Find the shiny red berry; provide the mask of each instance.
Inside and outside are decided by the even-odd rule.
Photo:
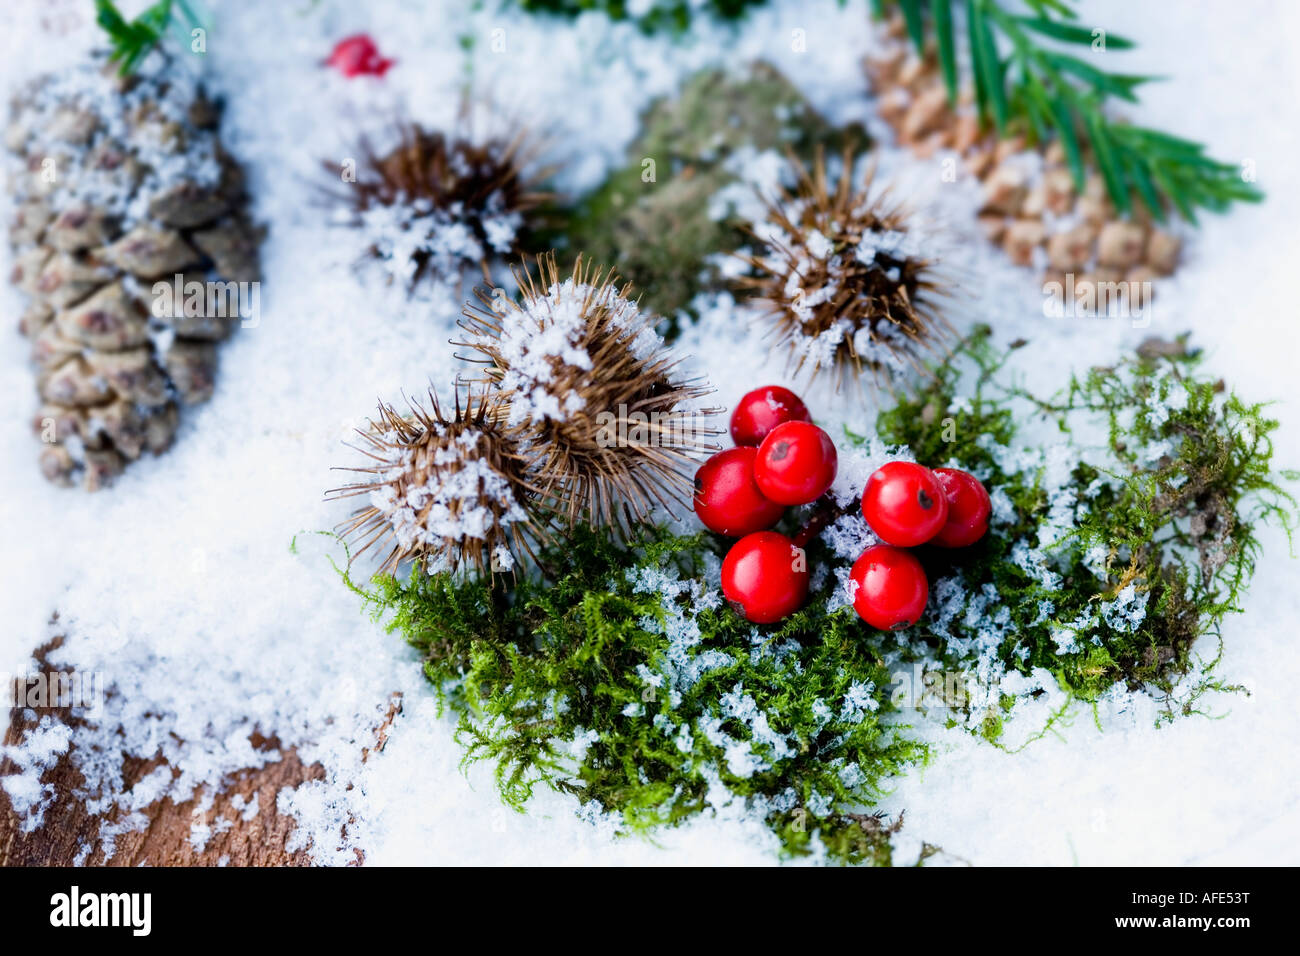
[[[338,41],[325,64],[335,67],[346,77],[351,78],[360,75],[373,75],[382,77],[395,61],[381,56],[373,39],[366,34],[357,34]]]
[[[758,446],[775,427],[787,421],[811,422],[811,416],[804,402],[791,390],[778,386],[766,386],[750,391],[742,397],[733,412],[730,421],[730,430],[734,443],[739,446]]]
[[[766,498],[759,489],[754,479],[753,466],[757,450],[751,447],[739,447],[724,450],[713,455],[698,469],[694,481],[694,508],[699,519],[710,530],[727,536],[738,537],[771,527],[783,516],[786,507]]]
[[[969,546],[979,540],[987,532],[991,510],[990,497],[981,482],[967,471],[950,468],[937,468],[932,471],[943,489],[948,505],[948,516],[945,524],[930,542],[936,545],[952,548]]]
[[[854,607],[860,617],[873,627],[883,630],[898,630],[912,625],[920,618],[928,599],[928,582],[921,564],[911,552],[887,545],[875,545],[864,551],[851,569],[851,579],[855,584]]]
[[[835,478],[837,467],[837,453],[834,443],[824,430],[808,422],[790,421],[776,426],[760,444],[754,466],[755,476],[759,488],[768,499],[787,505],[805,504],[814,501],[828,490]]]
[[[868,479],[862,498],[862,512],[867,523],[879,538],[887,544],[899,547],[909,547],[921,544],[933,538],[947,521],[948,505],[941,483],[929,469],[911,462],[896,461],[880,466]]]
[[[724,558],[721,571],[721,582],[723,594],[734,609],[750,622],[764,624],[778,621],[802,607],[808,596],[809,578],[805,555],[788,537],[773,531],[761,531],[745,536],[735,543]]]

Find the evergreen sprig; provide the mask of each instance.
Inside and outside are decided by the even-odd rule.
[[[1014,14],[1000,0],[962,0],[970,79],[979,116],[1003,137],[1019,132],[1035,143],[1059,137],[1077,188],[1082,191],[1088,162],[1100,172],[1116,209],[1128,214],[1135,206],[1135,195],[1157,220],[1164,221],[1169,204],[1193,224],[1199,208],[1222,211],[1235,201],[1259,201],[1263,193],[1243,179],[1237,166],[1208,157],[1203,144],[1114,119],[1108,107],[1116,100],[1136,104],[1138,87],[1158,77],[1106,71],[1067,50],[1080,47],[1121,50],[1134,47],[1132,40],[1082,25],[1068,0],[1022,0],[1027,14]],[[900,10],[910,41],[923,56],[931,36],[951,102],[957,102],[959,83],[957,48],[960,34],[953,15],[953,0],[871,0],[876,17],[883,17],[891,6]]]
[[[127,21],[112,0],[96,0],[96,21],[108,36],[111,44],[110,61],[119,63],[119,73],[124,76],[132,73],[144,58],[160,44],[169,26],[178,24],[186,28],[198,25],[200,21],[186,0],[160,0],[148,7],[133,20]]]

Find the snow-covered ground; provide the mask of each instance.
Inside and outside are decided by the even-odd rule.
[[[394,305],[347,270],[348,244],[326,230],[317,191],[321,159],[340,159],[357,130],[402,110],[432,125],[452,124],[467,71],[459,37],[471,34],[474,93],[547,134],[564,190],[589,188],[634,136],[639,110],[701,64],[770,59],[833,119],[874,121],[858,63],[873,44],[863,3],[781,1],[757,12],[737,33],[701,22],[691,39],[677,46],[592,16],[567,24],[447,2],[288,3],[212,2],[206,76],[227,98],[225,142],[248,167],[259,218],[271,227],[263,252],[261,321],[224,345],[216,398],[186,416],[173,451],[132,466],[110,491],[91,496],[46,485],[35,465],[38,447],[26,426],[35,403],[25,340],[0,334],[0,523],[11,539],[0,555],[0,673],[21,672],[56,608],[69,639],[62,659],[115,685],[129,749],[150,754],[161,744],[181,771],[178,796],[256,761],[246,741],[254,727],[322,762],[330,777],[281,801],[321,847],[333,847],[340,822],[352,815],[351,837],[373,863],[765,863],[772,859],[755,826],[707,819],[661,835],[661,846],[620,839],[575,817],[572,801],[547,795],[522,817],[499,805],[486,766],[462,776],[449,720],[437,720],[414,655],[365,619],[327,560],[339,550],[323,535],[347,509],[321,500],[348,457],[340,443],[376,402],[451,381],[455,304]],[[1279,400],[1281,465],[1300,466],[1300,404],[1293,280],[1299,248],[1300,190],[1293,168],[1300,87],[1300,7],[1285,2],[1097,2],[1084,4],[1084,19],[1140,41],[1122,68],[1169,77],[1146,91],[1138,119],[1208,143],[1218,157],[1253,162],[1268,202],[1204,221],[1175,280],[1162,284],[1150,329],[1112,320],[1075,324],[1043,318],[1035,273],[1014,268],[976,236],[971,183],[941,184],[936,166],[885,148],[880,165],[947,230],[954,256],[973,278],[971,313],[994,324],[1001,339],[1029,338],[1017,361],[1032,386],[1051,391],[1073,368],[1108,361],[1146,336],[1192,330],[1214,370],[1250,398]],[[1265,556],[1243,613],[1228,620],[1223,675],[1250,685],[1254,696],[1214,700],[1226,719],[1186,718],[1163,730],[1111,720],[1100,733],[1088,716],[1012,756],[959,733],[937,733],[938,759],[900,782],[886,808],[907,811],[906,838],[931,842],[972,863],[1299,863],[1300,803],[1296,565],[1280,532],[1265,532]],[[0,9],[0,90],[81,56],[95,38],[89,2],[18,0]],[[722,321],[691,331],[682,343],[728,404],[753,385],[784,381],[781,359]],[[397,64],[382,83],[344,80],[319,65],[337,39],[364,29]],[[384,753],[361,766],[360,754],[393,691],[406,701]],[[825,419],[862,425],[866,411],[815,389],[807,398]],[[16,325],[21,297],[7,285],[0,292],[0,312]],[[790,42],[795,29],[806,31],[804,53]]]

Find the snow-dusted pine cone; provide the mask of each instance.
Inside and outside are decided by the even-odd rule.
[[[838,384],[860,382],[864,373],[888,379],[919,366],[918,360],[946,336],[950,328],[940,312],[947,286],[912,219],[880,195],[872,195],[870,175],[855,185],[852,153],[846,150],[838,183],[830,186],[824,157],[819,154],[810,170],[792,158],[799,180],[793,193],[784,190],[768,204],[767,220],[748,225],[761,248],[759,254],[746,257],[753,272],[735,280],[740,288],[757,292],[768,307],[779,343],[788,348],[793,372],[830,373]]]
[[[178,406],[202,402],[212,394],[216,369],[216,343],[227,335],[256,296],[243,284],[257,281],[260,232],[247,217],[243,177],[238,164],[223,150],[218,133],[219,111],[191,78],[154,57],[138,74],[123,78],[100,61],[38,79],[15,95],[5,140],[12,157],[8,185],[17,209],[9,234],[16,256],[12,279],[31,299],[20,325],[32,342],[41,406],[33,424],[45,447],[40,461],[47,478],[65,484],[79,477],[87,489],[97,489],[145,452],[167,449],[177,428]]]
[[[406,124],[396,130],[396,145],[382,150],[363,140],[356,168],[329,166],[329,171],[344,181],[330,190],[339,202],[339,223],[359,229],[367,254],[377,260],[390,280],[412,290],[422,282],[456,280],[465,266],[477,266],[486,274],[488,259],[518,255],[529,230],[529,216],[548,196],[537,188],[538,176],[522,134],[474,140],[467,135],[449,135]]]
[[[395,574],[402,563],[415,560],[428,572],[455,571],[464,565],[476,570],[510,571],[531,552],[533,542],[543,534],[547,519],[527,478],[518,429],[507,424],[503,395],[471,388],[463,398],[458,390],[452,409],[446,410],[431,391],[427,408],[413,402],[405,415],[381,403],[377,416],[360,434],[364,444],[358,449],[375,464],[345,469],[366,475],[365,479],[327,493],[334,499],[365,495],[368,501],[339,530],[357,549],[349,556],[354,560],[376,544],[389,547],[376,573]]]
[[[529,478],[552,508],[572,525],[584,521],[626,528],[645,517],[655,505],[690,507],[690,473],[701,456],[715,447],[705,440],[721,432],[708,424],[717,409],[699,407],[699,399],[713,391],[705,382],[680,378],[675,358],[654,330],[657,318],[641,311],[617,276],[577,258],[571,274],[561,276],[553,253],[537,258],[537,276],[526,269],[515,271],[522,295],[519,302],[479,291],[480,304],[467,307],[462,325],[471,337],[464,343],[484,366],[483,378],[508,397],[508,423],[523,428]]]

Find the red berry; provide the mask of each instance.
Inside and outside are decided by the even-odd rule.
[[[808,422],[790,421],[776,426],[761,442],[754,465],[755,478],[760,489],[768,499],[787,505],[805,504],[815,500],[828,490],[835,478],[837,467],[837,453],[834,443],[824,430]]]
[[[701,522],[711,531],[734,537],[739,537],[771,527],[783,516],[786,507],[766,498],[759,489],[754,479],[753,466],[757,450],[751,447],[738,447],[717,452],[701,466],[695,476],[694,508]]]
[[[325,64],[337,68],[344,76],[349,78],[361,75],[383,76],[393,64],[393,60],[381,57],[373,40],[366,34],[357,34],[338,41]]]
[[[951,468],[937,468],[932,471],[943,489],[948,506],[948,516],[945,524],[930,542],[943,547],[964,547],[975,543],[987,532],[991,508],[989,495],[980,481],[968,472]]]
[[[854,607],[860,617],[873,627],[884,630],[898,630],[914,624],[922,614],[928,599],[928,582],[921,564],[911,552],[887,545],[875,545],[865,551],[851,568],[851,578],[855,582]]]
[[[880,466],[868,479],[862,498],[862,510],[865,520],[878,537],[885,543],[899,547],[910,547],[924,543],[936,535],[947,521],[948,505],[942,484],[929,469],[911,462],[897,461]]]
[[[776,426],[788,421],[811,422],[811,416],[804,402],[791,390],[778,386],[766,386],[748,392],[740,400],[731,416],[730,429],[734,443],[739,446],[758,446]]]
[[[778,621],[802,607],[808,595],[809,579],[804,552],[785,536],[773,531],[760,531],[746,536],[735,543],[724,558],[721,571],[722,591],[729,603],[750,622],[764,624]]]

